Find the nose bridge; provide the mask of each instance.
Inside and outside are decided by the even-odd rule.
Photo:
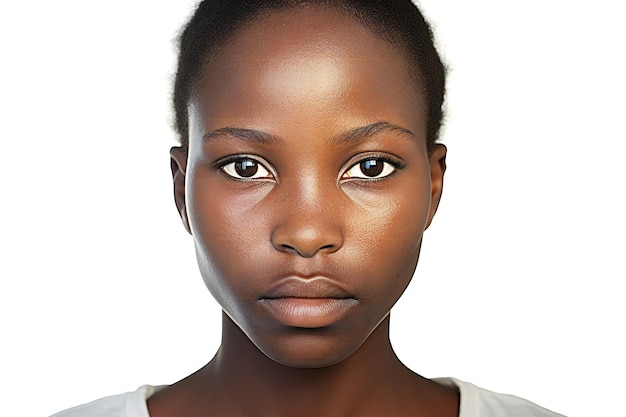
[[[299,179],[299,183],[296,188],[297,192],[295,195],[296,197],[296,203],[301,206],[303,210],[307,210],[316,211],[321,209],[323,205],[322,201],[326,200],[328,203],[333,198],[329,195],[324,194],[331,194],[328,189],[333,187],[329,187],[330,182],[328,181],[329,184],[324,184],[324,179],[314,173],[307,173],[300,178]]]
[[[281,185],[281,201],[278,208],[279,214],[273,228],[271,238],[273,246],[279,251],[293,253],[303,257],[311,257],[320,252],[329,253],[337,251],[343,244],[343,227],[340,214],[336,209],[340,192],[336,184],[336,179],[325,178],[317,173],[310,172],[285,179]]]

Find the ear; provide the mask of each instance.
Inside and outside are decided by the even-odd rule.
[[[443,186],[443,180],[446,169],[446,162],[447,148],[442,144],[435,144],[433,149],[430,153],[429,158],[431,177],[431,202],[429,216],[426,228],[429,227],[436,212],[441,198]]]
[[[170,151],[171,159],[171,167],[174,189],[174,195],[175,203],[185,228],[192,235],[190,227],[186,208],[185,191],[185,182],[187,163],[187,152],[181,147],[172,147]]]

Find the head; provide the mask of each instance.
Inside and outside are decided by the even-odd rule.
[[[437,209],[443,183],[445,148],[435,142],[441,125],[444,90],[444,69],[435,50],[428,25],[410,1],[208,1],[202,2],[182,34],[174,101],[181,146],[171,149],[176,204],[187,229],[194,237],[199,267],[207,286],[229,316],[264,354],[288,366],[317,367],[339,363],[356,351],[385,318],[410,281],[417,263],[423,234]]]

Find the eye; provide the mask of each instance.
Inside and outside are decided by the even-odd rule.
[[[342,175],[341,179],[344,180],[355,178],[366,179],[380,179],[388,176],[394,173],[398,168],[393,164],[381,158],[368,158],[361,161],[351,167]]]
[[[225,173],[231,177],[242,180],[269,180],[274,179],[274,176],[265,166],[255,159],[248,157],[240,157],[229,161],[228,160],[221,164],[220,169]]]

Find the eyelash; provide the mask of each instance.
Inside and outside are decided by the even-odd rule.
[[[384,155],[376,154],[360,155],[352,159],[359,158],[349,165],[347,169],[343,170],[339,181],[344,182],[354,180],[370,182],[379,181],[395,174],[399,170],[403,169],[405,165],[396,159]],[[214,164],[215,168],[228,177],[238,181],[276,181],[276,176],[272,169],[268,168],[270,164],[262,158],[252,155],[234,155],[218,161]],[[377,161],[372,165],[376,166],[378,162],[382,163],[381,171],[374,176],[369,177],[361,170],[362,176],[353,174],[349,175],[350,171],[354,169],[359,169],[361,164],[369,161]],[[238,168],[247,168],[245,167],[237,167],[238,163],[249,162],[256,164],[256,168],[248,178],[237,172]],[[258,178],[252,177],[259,173],[259,168],[267,174]]]
[[[275,180],[275,175],[272,170],[268,168],[269,164],[266,161],[259,157],[251,155],[234,155],[215,162],[215,168],[230,178],[240,181],[262,181]],[[251,162],[257,166],[257,170],[251,173],[251,177],[245,177],[237,172],[237,163],[249,162]],[[258,173],[260,168],[268,174],[259,178],[253,178],[252,176]]]
[[[348,169],[344,170],[340,178],[342,182],[354,180],[370,182],[379,181],[396,174],[398,170],[402,170],[406,165],[394,158],[385,155],[375,154],[369,154],[367,155],[359,155],[358,158],[355,162],[350,164]],[[354,169],[359,169],[361,164],[368,162],[369,161],[374,161],[382,163],[381,172],[371,177],[365,175],[361,169],[362,176],[352,176],[344,177],[351,171]]]

